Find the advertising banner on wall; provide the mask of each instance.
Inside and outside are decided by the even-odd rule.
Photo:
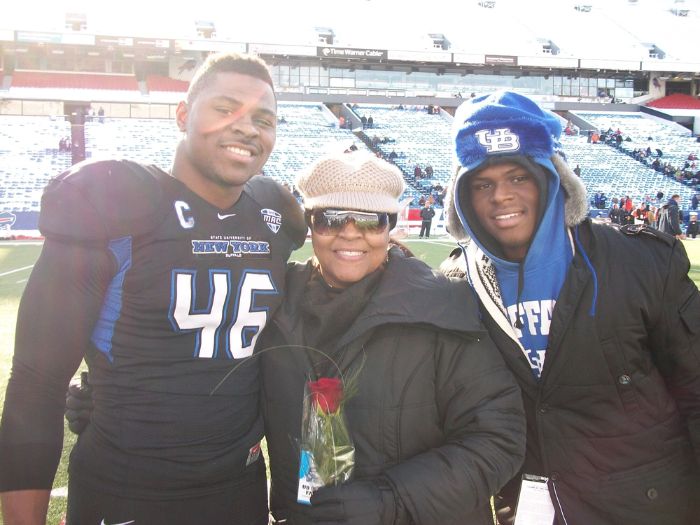
[[[349,48],[325,46],[317,48],[317,56],[324,58],[363,58],[371,60],[380,61],[387,59],[387,50],[371,49]]]

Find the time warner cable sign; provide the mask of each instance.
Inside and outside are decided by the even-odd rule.
[[[387,60],[387,50],[353,48],[331,47],[317,47],[317,56],[325,58],[364,58],[372,60]]]

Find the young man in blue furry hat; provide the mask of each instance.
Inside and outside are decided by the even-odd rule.
[[[462,245],[442,267],[450,273],[463,272],[480,300],[484,323],[521,387],[528,421],[526,457],[522,471],[497,495],[496,504],[500,523],[513,523],[515,510],[530,523],[555,523],[559,525],[678,525],[698,521],[690,506],[700,493],[698,474],[700,463],[700,293],[688,276],[689,262],[682,244],[671,236],[643,227],[614,228],[592,224],[588,218],[585,188],[557,151],[561,127],[558,119],[527,98],[509,91],[467,100],[457,111],[454,122],[455,149],[459,166],[451,183],[447,206],[449,231]]]

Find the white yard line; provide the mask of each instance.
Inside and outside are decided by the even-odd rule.
[[[63,498],[67,497],[68,488],[66,487],[60,487],[53,489],[51,492],[51,497],[56,497]]]
[[[457,244],[455,242],[451,242],[443,240],[421,239],[409,239],[409,241],[413,241],[423,243],[429,243],[431,244],[453,248],[457,247]]]
[[[33,268],[34,265],[30,265],[20,268],[19,268],[2,273],[0,273],[0,277],[3,277],[10,274],[18,272],[27,270]]]
[[[0,240],[0,247],[5,246],[25,246],[30,245],[35,246],[42,245],[44,241],[42,240],[36,240],[8,241]]]

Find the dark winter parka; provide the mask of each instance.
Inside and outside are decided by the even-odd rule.
[[[393,247],[386,267],[366,307],[332,348],[322,348],[339,360],[343,371],[364,358],[357,391],[345,407],[349,430],[356,447],[355,480],[383,478],[390,487],[396,507],[392,524],[423,525],[476,525],[493,523],[488,499],[519,470],[524,450],[524,421],[520,393],[513,378],[479,322],[476,302],[464,283],[446,279],[416,259],[407,257]],[[261,349],[277,347],[262,354],[263,403],[272,479],[271,508],[274,518],[296,525],[309,523],[306,506],[296,503],[300,453],[293,442],[299,437],[304,384],[310,378],[314,380],[309,352],[292,345],[304,345],[304,331],[312,328],[303,326],[299,305],[313,271],[312,263],[289,265],[285,302],[262,337]]]
[[[450,232],[465,243],[466,261],[460,252],[449,262],[462,265],[480,299],[484,321],[498,349],[522,388],[528,427],[526,459],[521,473],[548,476],[550,493],[559,525],[678,525],[698,522],[698,514],[692,515],[689,507],[700,495],[697,475],[700,464],[700,294],[688,276],[689,264],[683,245],[672,237],[644,227],[630,226],[620,229],[591,223],[586,217],[585,190],[563,161],[552,157],[567,195],[566,220],[575,254],[552,314],[546,357],[540,380],[535,379],[506,317],[501,313],[500,294],[488,260],[467,237],[451,202],[447,213]],[[520,474],[502,491],[503,505],[516,506],[520,482]]]

